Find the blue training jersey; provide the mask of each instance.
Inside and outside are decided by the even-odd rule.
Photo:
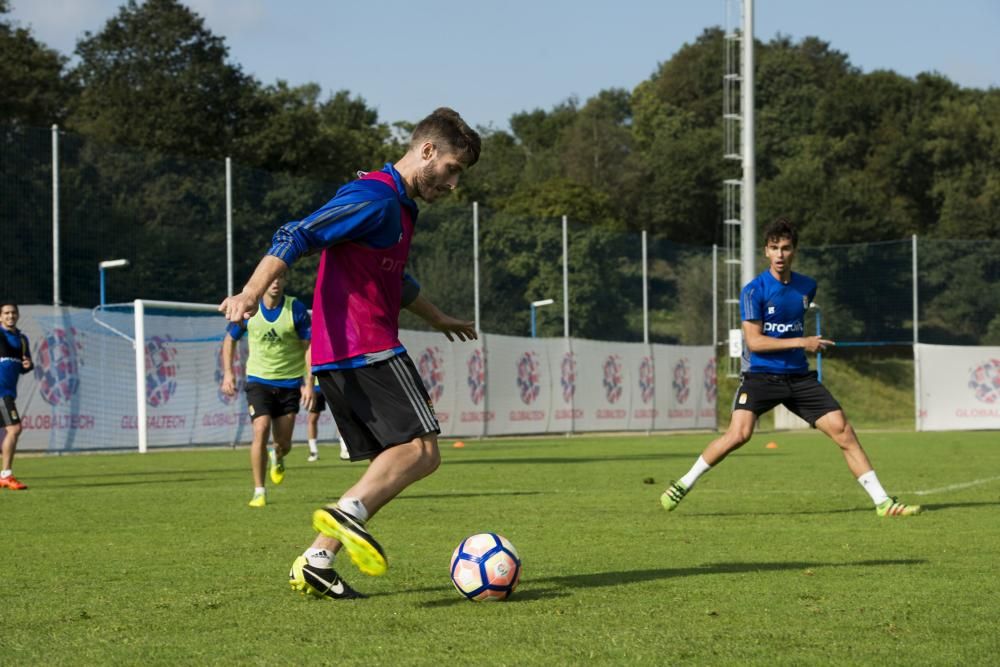
[[[0,326],[0,397],[8,397],[16,399],[17,395],[17,383],[20,375],[29,372],[32,368],[25,369],[22,364],[23,358],[31,359],[28,338],[18,330],[9,330]]]
[[[755,278],[742,289],[740,302],[741,318],[745,321],[761,321],[764,335],[776,338],[796,338],[805,336],[805,314],[816,293],[817,283],[812,278],[793,272],[789,284],[783,284],[767,270]],[[796,374],[808,372],[809,368],[805,350],[800,348],[764,353],[751,352],[744,342],[742,368],[743,372],[779,374]]]

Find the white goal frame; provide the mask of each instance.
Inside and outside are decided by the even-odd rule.
[[[138,449],[140,453],[146,453],[148,448],[147,417],[146,388],[146,371],[145,310],[147,306],[152,308],[187,311],[208,312],[218,312],[218,305],[212,304],[135,299],[134,304],[134,332],[135,368],[137,419]]]

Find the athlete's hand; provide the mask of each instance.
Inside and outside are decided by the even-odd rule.
[[[227,297],[220,305],[218,310],[224,314],[229,322],[239,323],[252,317],[258,311],[259,296],[248,294],[245,290],[238,294]]]
[[[474,322],[461,320],[449,316],[442,313],[438,318],[431,323],[433,327],[444,334],[450,341],[454,341],[453,335],[462,341],[478,339],[478,335],[475,329]]]
[[[33,368],[33,364],[30,358],[26,357],[22,357],[22,367],[26,370],[30,370]]]
[[[301,400],[301,404],[306,411],[311,410],[314,402],[314,391],[310,385],[303,384],[300,388]]]
[[[235,380],[233,374],[226,374],[223,378],[220,388],[223,394],[231,397],[236,394]]]
[[[837,345],[834,341],[822,338],[818,336],[803,337],[803,346],[806,351],[811,353],[815,353],[823,350],[827,347]]]

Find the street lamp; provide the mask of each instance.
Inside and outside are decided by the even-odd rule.
[[[554,303],[553,299],[549,298],[549,299],[538,300],[530,303],[531,309],[531,337],[536,338],[536,309],[539,307],[550,305]]]
[[[99,262],[100,288],[100,306],[102,307],[106,304],[105,279],[105,270],[129,266],[129,260],[125,259],[117,259],[113,260],[107,260]]]

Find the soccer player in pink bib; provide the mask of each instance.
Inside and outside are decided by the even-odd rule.
[[[404,272],[418,213],[415,197],[431,203],[455,189],[463,171],[478,162],[481,144],[479,135],[451,108],[439,108],[415,126],[407,152],[399,159],[340,188],[333,199],[305,219],[283,225],[241,293],[229,297],[219,306],[231,323],[252,317],[262,294],[272,280],[305,253],[322,251],[315,289],[312,325],[312,373],[317,377],[353,461],[371,460],[361,478],[342,495],[336,504],[315,510],[312,523],[318,534],[313,543],[292,565],[289,582],[295,591],[336,599],[364,597],[347,585],[332,567],[335,556],[343,547],[354,564],[365,574],[380,575],[387,570],[385,551],[365,528],[366,521],[405,488],[435,471],[441,461],[436,436],[441,432],[433,407],[417,371],[398,337],[399,308],[406,307],[450,338],[477,339],[474,323],[447,316],[420,294],[410,300],[404,294],[414,293],[415,281]]]

